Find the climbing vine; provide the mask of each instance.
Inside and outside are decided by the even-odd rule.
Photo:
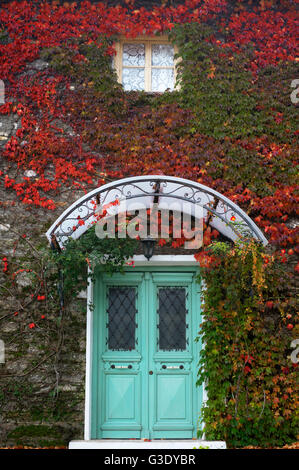
[[[137,247],[138,241],[132,238],[99,238],[96,234],[94,225],[88,230],[77,240],[70,238],[61,251],[54,250],[52,255],[53,259],[61,273],[63,281],[61,285],[64,295],[67,299],[79,294],[81,290],[86,290],[87,283],[93,281],[94,275],[94,268],[98,265],[102,264],[105,271],[110,274],[114,272],[123,272],[126,265],[130,263],[129,259],[133,257]]]
[[[61,253],[50,254],[45,241],[40,238],[69,201],[112,180],[131,175],[164,173],[197,181],[220,192],[242,207],[264,232],[270,243],[269,253],[253,243],[232,247],[220,240],[219,233],[204,221],[204,249],[196,254],[207,287],[202,332],[207,345],[202,357],[199,381],[206,380],[210,399],[203,413],[207,437],[225,439],[235,447],[249,444],[278,445],[295,439],[295,366],[289,359],[291,338],[297,338],[296,316],[295,277],[298,273],[298,131],[297,104],[290,101],[291,85],[297,74],[295,33],[298,23],[293,1],[263,1],[259,2],[211,0],[201,1],[189,0],[178,6],[156,6],[149,10],[134,7],[134,2],[127,2],[125,7],[88,3],[11,2],[0,9],[0,77],[5,83],[6,103],[0,106],[0,117],[18,124],[9,135],[1,134],[0,208],[4,215],[1,230],[14,237],[11,246],[4,240],[1,249],[1,293],[6,300],[1,322],[8,321],[18,328],[17,333],[5,332],[5,341],[21,344],[15,358],[26,357],[29,341],[38,349],[36,361],[23,370],[11,372],[2,394],[8,400],[20,392],[14,380],[28,380],[49,361],[53,370],[43,417],[49,417],[49,410],[59,417],[63,411],[59,409],[62,355],[67,346],[70,350],[82,324],[74,307],[70,308],[72,288],[78,293],[87,279],[89,266],[101,259],[103,253],[110,253],[109,269],[123,268],[136,249],[136,241],[99,240],[92,229],[80,239],[71,241]],[[143,34],[169,34],[170,41],[178,46],[180,61],[178,76],[180,87],[176,92],[150,95],[141,92],[124,92],[111,66],[115,52],[113,44],[119,34],[134,37]],[[31,224],[29,231],[13,228],[11,215],[17,206]],[[181,248],[185,239],[159,240],[160,247]],[[63,277],[66,306],[62,310],[59,271]],[[73,340],[65,329],[75,325]],[[31,416],[38,417],[40,405],[31,410]],[[71,401],[66,409],[71,414]],[[19,413],[24,408],[20,400]]]
[[[201,275],[205,283],[203,310],[204,320],[201,326],[201,339],[206,343],[201,355],[198,384],[205,382],[209,397],[201,417],[205,424],[204,431],[208,439],[216,439],[225,438],[230,446],[237,447],[256,445],[261,447],[278,446],[295,441],[298,427],[296,382],[297,364],[291,361],[291,342],[294,334],[298,336],[298,324],[294,307],[294,300],[290,294],[295,289],[286,270],[283,253],[278,257],[264,250],[258,243],[252,241],[247,244],[231,246],[226,243],[214,242],[206,251],[204,255],[210,259],[210,264],[202,265]]]

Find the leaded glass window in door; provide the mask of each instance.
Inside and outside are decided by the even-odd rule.
[[[188,311],[186,307],[187,297],[187,292],[185,287],[160,287],[157,294],[158,310],[158,335],[157,342],[158,350],[163,351],[183,351],[187,349],[188,342],[187,333],[188,326],[187,321],[187,317]]]
[[[107,338],[106,344],[108,350],[123,351],[130,351],[136,349],[137,341],[137,336],[136,332],[137,328],[137,311],[136,307],[137,299],[137,291],[135,287],[127,286],[109,286],[107,289]]]

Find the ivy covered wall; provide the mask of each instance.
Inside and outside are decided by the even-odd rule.
[[[58,265],[51,255],[44,233],[65,208],[87,191],[117,178],[159,172],[191,179],[216,189],[242,207],[264,231],[270,243],[265,254],[252,246],[248,252],[219,243],[219,233],[205,224],[204,249],[196,255],[202,266],[207,288],[206,321],[200,330],[209,341],[201,362],[199,380],[206,379],[210,393],[209,407],[204,411],[207,438],[227,439],[230,446],[259,445],[282,445],[296,440],[296,365],[290,359],[292,339],[298,337],[295,288],[298,271],[298,205],[296,156],[298,152],[297,103],[291,100],[292,82],[296,77],[296,15],[291,2],[240,2],[206,1],[146,10],[132,6],[117,8],[84,3],[61,6],[22,2],[0,10],[0,77],[5,83],[6,102],[0,108],[0,180],[1,290],[0,337],[5,343],[6,361],[0,365],[1,445],[66,445],[71,438],[82,438],[83,428],[85,353],[85,301],[67,292],[63,309],[58,288]],[[168,33],[171,41],[178,46],[181,59],[179,70],[180,91],[158,95],[123,91],[111,67],[113,42],[120,32],[133,36],[144,30],[149,34]],[[182,240],[170,240],[161,250],[182,250]],[[80,268],[86,270],[88,263],[82,255]]]

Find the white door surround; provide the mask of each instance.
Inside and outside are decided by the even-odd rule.
[[[92,342],[93,320],[93,284],[89,283],[87,289],[87,309],[86,332],[86,361],[85,398],[84,440],[74,440],[69,443],[69,449],[155,449],[183,449],[206,448],[216,448],[214,449],[226,448],[226,443],[223,441],[211,441],[187,439],[183,440],[155,440],[151,441],[139,440],[104,439],[100,440],[96,439],[91,439],[91,394],[92,372]],[[135,255],[130,261],[134,261],[134,266],[196,266],[198,264],[193,255],[154,255],[149,261],[142,255]],[[206,400],[205,388],[203,388],[203,405]]]

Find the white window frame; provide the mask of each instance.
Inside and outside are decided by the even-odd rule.
[[[174,87],[172,91],[180,89],[176,84],[177,76],[177,67],[179,59],[174,59],[174,65],[170,66],[160,67],[151,65],[151,48],[153,44],[164,45],[171,45],[171,44],[166,36],[157,36],[153,37],[149,36],[140,36],[136,38],[132,38],[120,37],[118,41],[113,45],[116,51],[116,55],[114,59],[114,65],[117,75],[119,84],[122,84],[122,74],[123,66],[122,62],[123,54],[123,44],[145,44],[145,67],[131,66],[130,68],[145,68],[145,84],[144,91],[150,93],[162,93],[164,92],[152,91],[151,76],[152,68],[174,69]],[[174,45],[174,56],[178,53],[178,48]]]

